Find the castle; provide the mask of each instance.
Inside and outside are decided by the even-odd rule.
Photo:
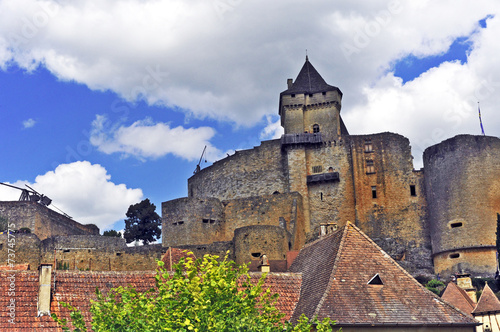
[[[188,181],[188,197],[162,202],[162,243],[143,247],[127,247],[123,238],[102,238],[95,225],[82,225],[35,202],[0,202],[0,216],[16,224],[17,228],[29,228],[33,234],[16,234],[16,263],[27,263],[33,268],[46,264],[73,270],[122,271],[153,270],[169,248],[190,249],[197,256],[207,253],[222,255],[229,251],[229,257],[239,263],[251,262],[250,268],[255,271],[264,253],[270,261],[271,271],[286,271],[301,248],[318,237],[344,226],[349,221],[356,225],[413,276],[438,274],[445,276],[465,271],[476,276],[492,276],[496,270],[496,222],[500,207],[500,139],[496,137],[464,135],[454,137],[426,149],[423,156],[424,169],[414,170],[409,140],[401,135],[390,133],[363,135],[350,135],[340,115],[342,94],[339,88],[327,84],[307,58],[295,81],[288,78],[287,89],[280,94],[279,109],[284,135],[279,139],[264,141],[258,147],[240,151],[196,172]],[[7,261],[8,235],[0,233],[0,259]]]
[[[316,237],[352,221],[413,275],[432,273],[444,275],[464,271],[479,275],[491,275],[496,271],[495,236],[497,215],[500,211],[500,139],[496,137],[460,135],[425,149],[423,157],[424,169],[414,170],[409,140],[401,135],[390,133],[363,135],[350,135],[341,117],[342,92],[337,87],[327,84],[307,58],[295,81],[288,79],[286,90],[280,93],[279,113],[285,134],[280,139],[265,141],[253,149],[239,151],[204,169],[198,169],[188,181],[188,197],[162,203],[162,239],[164,247],[188,248],[200,252],[218,253],[231,249],[237,262],[257,261],[264,252],[271,261],[285,261],[288,255]]]

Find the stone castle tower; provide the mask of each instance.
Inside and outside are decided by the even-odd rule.
[[[163,246],[188,247],[204,252],[232,251],[237,262],[255,261],[263,252],[272,260],[284,260],[290,250],[298,250],[308,241],[316,238],[325,224],[343,226],[348,221],[352,221],[411,273],[450,273],[465,269],[482,275],[494,271],[494,228],[496,224],[496,213],[500,211],[500,139],[493,137],[459,136],[429,148],[424,154],[425,170],[414,171],[409,140],[401,135],[390,133],[363,135],[350,135],[340,116],[342,93],[339,88],[327,84],[307,58],[295,81],[288,79],[287,89],[280,94],[279,112],[285,132],[281,139],[265,141],[253,149],[239,151],[194,174],[188,181],[188,197],[162,203]],[[474,172],[481,162],[484,172]],[[479,191],[483,195],[472,198]]]

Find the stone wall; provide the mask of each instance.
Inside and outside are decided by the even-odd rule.
[[[431,226],[432,242],[432,247],[434,255],[446,252],[455,252],[460,253],[460,248],[482,248],[496,245],[496,225],[497,215],[500,211],[500,139],[495,137],[464,135],[460,135],[428,148],[424,152],[424,160],[426,192],[429,208],[429,221]],[[450,270],[450,264],[460,260],[434,259],[436,271]],[[475,261],[479,270],[483,269],[481,261]],[[490,265],[491,273],[495,272],[495,267]],[[474,270],[474,263],[468,267]],[[452,271],[458,267],[451,267]]]
[[[64,235],[99,235],[99,228],[94,225],[83,225],[36,202],[24,201],[19,201],[5,202],[0,202],[0,216],[8,219],[9,223],[15,224],[15,229],[19,229],[24,227],[28,228],[42,240],[51,236]]]
[[[266,254],[269,260],[286,260],[286,254],[289,249],[288,240],[288,235],[285,229],[278,226],[262,225],[250,226],[236,229],[234,239],[234,243],[236,263],[239,264],[247,263],[260,260],[260,254]]]
[[[290,245],[299,248],[304,245],[303,236],[295,233],[303,231],[303,229],[298,229],[297,224],[297,220],[303,220],[303,215],[299,215],[302,211],[302,196],[296,192],[285,194],[278,194],[256,197],[245,198],[223,202],[225,206],[225,214],[226,236],[227,240],[232,240],[238,228],[256,225],[264,225],[279,226],[287,230],[290,234]]]
[[[190,198],[182,198],[162,203],[162,242],[165,247],[188,245],[208,244],[217,241],[228,241],[232,240],[232,234],[226,236],[225,231],[225,226],[224,207],[218,198]]]
[[[349,155],[349,148],[348,141],[341,140],[330,142],[325,142],[321,147],[306,150],[307,175],[311,175],[325,173],[338,173],[339,176],[338,181],[316,182],[308,184],[308,190],[310,209],[310,216],[311,232],[314,234],[319,234],[319,224],[334,222],[341,226],[345,225],[347,221],[355,221],[354,197],[352,171]]]
[[[224,200],[254,196],[265,195],[269,195],[275,192],[285,192],[286,184],[286,180],[283,170],[283,163],[280,145],[280,140],[263,141],[260,146],[253,149],[238,151],[233,155],[216,162],[211,166],[203,169],[188,179],[188,196],[197,198],[212,197]]]
[[[351,143],[356,203],[356,224],[369,236],[373,238],[392,238],[402,243],[414,241],[417,246],[423,246],[428,245],[430,240],[426,222],[426,199],[422,180],[424,173],[413,170],[413,159],[408,139],[400,135],[391,133],[380,133],[382,134],[350,136]]]
[[[21,264],[28,263],[31,269],[37,269],[40,264],[41,254],[41,242],[35,234],[21,234],[11,234],[10,237],[6,234],[0,234],[0,265]]]

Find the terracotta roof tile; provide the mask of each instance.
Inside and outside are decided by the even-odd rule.
[[[474,310],[475,304],[469,296],[463,289],[458,286],[453,282],[449,282],[447,286],[441,297],[442,299],[451,304],[463,312],[469,314]]]
[[[491,313],[500,312],[500,302],[496,295],[493,292],[487,283],[486,283],[481,296],[478,302],[476,307],[472,313],[474,316],[483,314],[487,313]]]
[[[320,320],[326,317],[337,320],[340,326],[361,325],[418,325],[453,325],[457,326],[476,325],[477,321],[457,310],[423,287],[354,225],[348,223],[343,229],[304,248],[290,268],[291,271],[303,273],[303,284],[300,299],[292,319],[296,320],[303,311],[309,317],[317,315]],[[368,283],[377,273],[384,285],[369,285]]]
[[[90,299],[96,299],[96,287],[105,295],[111,288],[132,286],[137,290],[142,292],[155,287],[155,272],[150,271],[144,272],[88,272],[59,271],[55,274],[55,287],[52,292],[51,313],[55,313],[62,318],[69,318],[69,311],[60,305],[60,302],[66,302],[81,310],[86,320],[90,323]],[[37,304],[39,285],[39,275],[37,271],[9,272],[0,272],[0,331],[61,331],[49,316],[37,317]],[[285,314],[285,319],[290,319],[299,297],[302,278],[300,274],[284,273],[269,273],[263,287],[270,287],[271,291],[280,295],[276,305],[279,310]],[[15,324],[10,324],[8,304],[11,298],[15,299],[16,309]],[[8,296],[10,281],[6,277],[15,276],[15,297]],[[252,283],[260,279],[261,273],[250,273]]]

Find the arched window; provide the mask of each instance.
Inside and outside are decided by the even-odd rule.
[[[314,124],[313,127],[313,133],[317,133],[320,132],[320,128],[318,124]]]

